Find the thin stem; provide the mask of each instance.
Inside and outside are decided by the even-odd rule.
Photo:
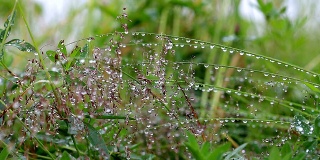
[[[47,78],[48,79],[50,83],[49,84],[54,95],[58,105],[56,106],[55,107],[60,117],[64,117],[62,111],[58,108],[61,107],[61,99],[59,95],[56,90],[56,89],[51,80],[51,77],[44,62],[42,55],[36,43],[30,28],[27,21],[26,20],[23,13],[22,6],[21,8],[20,3],[18,3],[18,7],[21,13],[21,15],[27,28],[31,39],[35,48],[37,53],[38,53],[40,63],[42,66]]]

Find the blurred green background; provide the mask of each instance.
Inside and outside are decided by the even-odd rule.
[[[319,36],[319,30],[317,27],[320,21],[318,17],[320,8],[316,0],[306,2],[297,0],[275,0],[271,1],[261,0],[236,0],[232,1],[208,0],[165,0],[161,1],[147,0],[127,0],[123,1],[99,0],[46,1],[36,0],[26,0],[21,2],[27,20],[39,46],[51,45],[55,46],[62,38],[67,42],[71,42],[85,37],[109,33],[115,31],[123,31],[120,20],[116,18],[125,12],[129,19],[126,23],[128,24],[129,31],[142,31],[156,33],[161,33],[191,38],[223,44],[286,61],[316,72],[320,71],[319,63],[320,59]],[[30,42],[29,35],[23,21],[20,13],[18,12],[16,23],[19,24],[14,26],[12,38],[20,38]],[[2,25],[13,7],[14,1],[10,0],[1,0],[0,11],[0,21]],[[13,68],[19,68],[17,65],[23,64],[27,57],[33,55],[23,54],[20,52],[13,52],[19,56],[15,56]],[[176,56],[177,60],[184,59],[188,59],[189,55],[194,53],[183,52]],[[201,53],[197,53],[199,58],[206,62],[206,56],[201,57]],[[124,12],[122,8],[127,8]]]

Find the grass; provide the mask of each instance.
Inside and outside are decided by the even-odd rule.
[[[320,74],[315,70],[308,70],[295,64],[261,54],[256,47],[251,51],[244,50],[245,42],[236,40],[226,43],[221,41],[222,34],[235,34],[240,39],[245,29],[225,29],[221,22],[214,28],[220,32],[208,37],[205,33],[206,29],[195,27],[197,33],[201,33],[199,38],[187,38],[179,34],[179,25],[182,21],[181,9],[178,5],[172,12],[169,6],[163,7],[159,28],[156,32],[137,32],[126,14],[129,8],[123,9],[117,19],[121,27],[116,31],[106,34],[100,34],[68,43],[62,40],[52,49],[39,48],[34,34],[25,17],[21,2],[17,1],[1,33],[1,85],[1,108],[0,159],[106,159],[253,159],[316,159],[319,153],[319,137],[320,133],[319,116]],[[33,43],[12,39],[7,34],[14,22],[16,5]],[[10,46],[33,55],[21,72],[16,71],[10,59]],[[281,8],[278,14],[270,14],[268,9],[272,3],[263,3],[259,0],[261,9],[269,21],[281,21]],[[165,34],[173,23],[173,35]],[[92,11],[96,4],[91,0],[89,10]],[[175,14],[173,22],[168,21],[171,14]],[[238,15],[229,21],[235,24]],[[84,29],[88,30],[93,27],[90,23]],[[197,23],[201,24],[204,19],[198,19]],[[240,4],[236,2],[235,9]],[[185,5],[191,5],[187,1]],[[260,51],[265,49],[263,45]]]

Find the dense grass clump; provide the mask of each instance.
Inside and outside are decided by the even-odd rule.
[[[118,17],[122,27],[120,31],[89,37],[67,44],[63,39],[56,45],[39,48],[35,45],[18,39],[8,40],[15,16],[15,7],[0,33],[1,47],[1,76],[0,80],[1,90],[1,106],[0,159],[131,159],[272,159],[281,157],[283,159],[316,159],[319,154],[320,120],[319,116],[320,74],[281,60],[229,46],[186,37],[144,32],[131,31],[126,22],[130,22],[126,13]],[[11,63],[6,59],[7,49],[11,46],[33,55],[21,72],[17,73],[10,67]],[[32,32],[28,31],[32,38]]]

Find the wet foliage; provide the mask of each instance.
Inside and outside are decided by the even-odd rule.
[[[44,47],[40,49],[20,39],[7,40],[14,21],[14,11],[9,17],[1,31],[1,76],[0,80],[1,90],[0,121],[1,125],[0,140],[0,159],[177,159],[278,159],[316,159],[319,154],[320,120],[319,114],[320,74],[281,60],[235,47],[186,37],[152,33],[131,31],[129,27],[129,21],[125,7],[118,19],[121,23],[121,31],[93,36],[69,43],[62,40],[54,47]],[[34,54],[34,58],[29,59],[22,73],[15,73],[10,67],[10,62],[5,59],[7,47],[14,47],[29,54]],[[219,55],[220,61],[211,60],[213,55]],[[279,14],[270,14],[271,18]],[[190,56],[185,59],[180,56]],[[264,11],[269,15],[268,9]],[[191,53],[187,55],[181,53]]]

